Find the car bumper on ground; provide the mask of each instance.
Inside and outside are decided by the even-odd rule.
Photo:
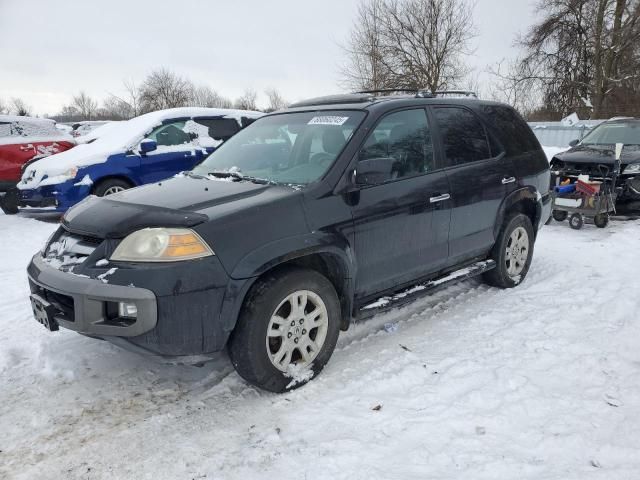
[[[91,185],[81,185],[75,184],[76,180],[72,180],[58,184],[43,186],[31,189],[19,186],[19,207],[20,211],[32,213],[47,213],[56,212],[63,213],[86,197],[91,193]]]
[[[129,344],[131,349],[161,356],[189,356],[209,354],[223,349],[230,333],[229,325],[219,319],[229,279],[216,258],[187,262],[176,262],[168,265],[134,266],[112,269],[92,269],[88,276],[61,271],[49,264],[40,254],[36,254],[28,267],[28,273],[35,318],[43,323],[35,304],[44,305],[59,326],[90,336],[109,340],[118,345]],[[119,304],[134,305],[136,313],[135,318],[120,316]]]

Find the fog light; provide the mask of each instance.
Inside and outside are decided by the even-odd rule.
[[[118,317],[134,318],[138,317],[137,316],[137,307],[134,303],[124,302],[119,302],[118,307]]]

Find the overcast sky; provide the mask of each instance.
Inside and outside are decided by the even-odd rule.
[[[200,84],[209,85],[223,95],[235,98],[247,87],[262,92],[266,87],[275,86],[289,100],[339,92],[339,66],[344,60],[340,45],[348,35],[359,0],[149,0],[0,0],[0,98],[22,97],[36,114],[54,114],[81,89],[100,100],[110,93],[122,94],[122,79],[142,80],[152,69],[163,66]],[[535,0],[477,0],[474,14],[479,36],[473,41],[475,56],[469,61],[480,73],[489,65],[517,53],[512,46],[516,35],[532,23]]]

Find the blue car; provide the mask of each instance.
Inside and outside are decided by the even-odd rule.
[[[62,213],[89,195],[106,196],[130,188],[166,179],[182,171],[191,170],[226,140],[262,114],[257,112],[209,108],[176,108],[149,113],[124,122],[104,127],[105,133],[93,141],[27,165],[18,186],[19,192],[19,210],[33,213],[58,212]]]

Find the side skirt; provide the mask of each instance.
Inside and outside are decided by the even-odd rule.
[[[452,284],[477,276],[495,268],[496,264],[494,260],[486,260],[477,262],[466,267],[452,272],[444,276],[420,283],[387,296],[382,297],[372,303],[368,303],[360,307],[357,312],[356,320],[363,320],[392,309],[400,307],[412,302],[418,298],[428,295],[445,288]]]

